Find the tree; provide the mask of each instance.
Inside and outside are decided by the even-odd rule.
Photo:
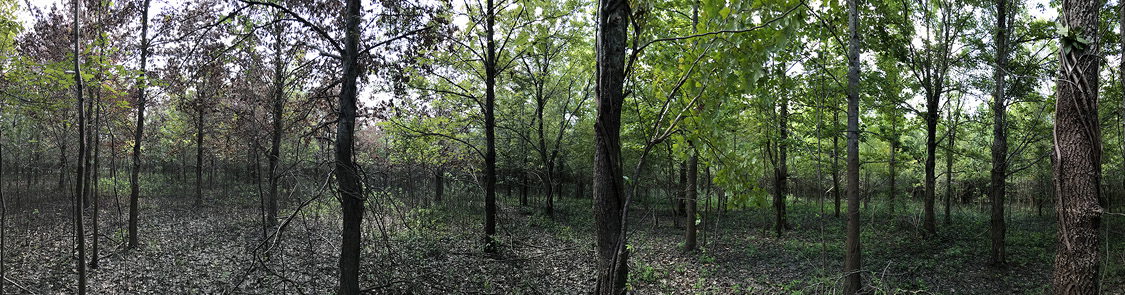
[[[628,21],[631,15],[631,10],[628,2],[624,0],[597,0],[596,71],[595,97],[596,105],[593,180],[594,210],[597,251],[598,255],[597,279],[594,293],[599,295],[624,294],[627,272],[627,260],[628,254],[622,242],[623,226],[621,219],[625,207],[623,175],[621,167],[621,111],[624,98],[625,61]]]
[[[79,2],[75,0],[73,4],[74,14],[74,28],[73,33],[74,41],[74,71],[75,91],[78,114],[78,154],[81,158],[77,166],[77,172],[75,202],[75,232],[77,239],[77,245],[78,253],[76,267],[78,274],[78,294],[82,295],[86,293],[87,277],[86,279],[84,216],[84,199],[87,188],[85,168],[86,168],[85,154],[86,146],[86,119],[85,114],[82,110],[84,102],[82,83],[82,74],[80,68],[80,35]]]
[[[1101,146],[1101,126],[1098,121],[1099,68],[1101,59],[1099,28],[1099,11],[1103,1],[1065,1],[1062,5],[1059,18],[1059,70],[1056,84],[1057,102],[1055,112],[1055,135],[1054,174],[1057,220],[1057,244],[1054,275],[1052,286],[1054,294],[1095,294],[1099,292],[1099,260],[1100,229],[1103,210],[1101,202],[1102,151]]]
[[[684,251],[688,252],[696,250],[697,239],[696,238],[697,203],[698,193],[698,152],[693,151],[688,161],[687,167],[686,200],[685,199],[686,207],[685,238]]]
[[[341,60],[343,77],[338,102],[339,117],[337,125],[335,155],[336,176],[338,183],[343,219],[341,250],[339,261],[339,294],[360,294],[359,278],[361,231],[364,202],[363,192],[353,155],[357,97],[357,86],[359,47],[359,39],[362,33],[360,29],[361,15],[361,4],[359,0],[347,0],[344,9],[345,22],[343,51]]]
[[[859,28],[857,0],[847,0],[849,37],[848,45],[847,104],[847,140],[846,144],[847,154],[847,171],[846,175],[847,189],[847,217],[844,276],[844,294],[855,294],[859,292],[861,287],[860,276],[861,263],[859,211],[859,89]]]
[[[151,0],[144,0],[142,7],[142,11],[140,67],[140,75],[137,81],[138,99],[136,110],[136,120],[132,158],[132,167],[130,179],[129,220],[128,226],[129,236],[128,248],[136,248],[138,245],[139,178],[141,161],[141,147],[143,138],[144,124],[144,116],[146,100],[146,89],[148,81],[146,76],[147,70],[147,59],[149,55],[148,24],[148,11]]]
[[[1007,71],[1008,23],[1008,0],[996,0],[996,28],[994,38],[996,50],[996,65],[994,69],[993,114],[993,143],[991,149],[992,155],[991,186],[990,201],[991,205],[990,228],[991,245],[990,256],[990,263],[994,266],[1003,266],[1006,260],[1004,206],[1007,170],[1007,137],[1005,128],[1006,122],[1005,71]]]

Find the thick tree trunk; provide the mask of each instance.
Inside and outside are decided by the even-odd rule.
[[[361,229],[365,200],[358,174],[358,168],[354,160],[354,133],[356,116],[358,63],[359,49],[359,41],[362,33],[360,28],[361,18],[361,2],[357,0],[347,0],[345,6],[345,33],[343,63],[343,77],[339,101],[339,116],[337,125],[335,163],[343,220],[341,250],[339,261],[339,294],[352,295],[360,293],[359,278],[361,239]]]
[[[698,191],[698,174],[697,153],[693,151],[688,161],[687,170],[688,177],[686,185],[686,210],[685,235],[684,252],[694,251],[696,248],[697,240],[696,223]]]
[[[141,75],[138,81],[138,94],[136,127],[134,135],[134,141],[132,159],[132,166],[130,180],[130,197],[129,220],[128,228],[129,234],[128,248],[136,248],[138,245],[138,223],[139,215],[138,211],[139,187],[139,179],[141,160],[141,146],[143,141],[145,98],[147,84],[146,77],[146,63],[149,52],[149,42],[147,38],[148,24],[148,11],[151,0],[145,0],[142,9],[141,55],[140,62]]]
[[[1008,20],[1008,0],[997,0],[996,28],[995,37],[997,56],[997,66],[994,70],[993,116],[993,141],[991,153],[992,159],[992,169],[990,173],[991,191],[990,195],[991,199],[990,233],[991,239],[990,264],[996,267],[1004,266],[1006,262],[1005,239],[1006,228],[1004,216],[1004,206],[1006,190],[1007,156],[1006,120],[1005,71],[1007,67]]]
[[[847,95],[848,99],[847,110],[847,169],[846,179],[848,187],[847,195],[848,203],[846,238],[844,294],[855,294],[860,291],[861,283],[860,271],[861,265],[859,210],[859,146],[859,52],[858,13],[857,0],[847,0],[848,13],[849,39]]]
[[[1062,36],[1059,60],[1060,69],[1056,87],[1057,99],[1054,130],[1056,159],[1054,173],[1058,234],[1053,283],[1053,294],[1097,294],[1099,290],[1099,248],[1103,206],[1101,196],[1102,139],[1098,115],[1099,72],[1101,56],[1098,31],[1099,11],[1103,1],[1064,1],[1059,22],[1070,26],[1073,36]],[[1089,46],[1078,48],[1082,44],[1072,41],[1079,37],[1089,41]]]
[[[934,93],[927,93],[927,113],[925,114],[926,124],[926,142],[925,177],[924,181],[925,189],[924,196],[923,227],[924,231],[929,234],[936,234],[935,209],[935,195],[936,177],[935,173],[936,163],[936,130],[938,118],[938,102],[939,96]]]
[[[596,71],[596,105],[593,182],[595,229],[598,258],[597,279],[595,294],[604,295],[625,293],[628,253],[623,243],[625,243],[623,217],[625,206],[623,175],[620,156],[621,152],[620,130],[621,124],[621,111],[624,97],[623,86],[625,75],[624,68],[628,25],[631,14],[628,2],[623,0],[599,0],[597,14]]]

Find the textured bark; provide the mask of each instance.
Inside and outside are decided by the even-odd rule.
[[[351,295],[360,293],[359,278],[361,239],[361,228],[364,209],[364,197],[354,158],[354,133],[356,116],[358,63],[359,49],[358,43],[362,33],[360,28],[361,16],[361,4],[359,0],[347,0],[345,5],[345,32],[343,62],[343,78],[339,101],[339,116],[337,125],[335,163],[343,219],[342,232],[341,253],[339,259],[339,294]]]
[[[935,174],[936,162],[936,129],[938,117],[938,96],[932,93],[927,93],[927,111],[925,115],[926,123],[926,144],[925,175],[924,182],[925,188],[924,195],[923,228],[926,233],[932,234],[936,233],[935,208],[935,192],[936,178]]]
[[[786,206],[786,198],[788,194],[788,190],[787,151],[786,142],[788,138],[787,117],[788,119],[788,98],[782,98],[778,127],[779,127],[780,138],[777,143],[778,147],[778,156],[775,164],[775,194],[774,198],[775,220],[774,227],[777,237],[781,237],[784,231],[788,229]]]
[[[990,263],[994,266],[999,267],[1005,265],[1006,261],[1005,240],[1006,227],[1004,217],[1004,207],[1006,188],[1007,158],[1006,116],[1005,71],[1007,67],[1008,59],[1007,47],[1008,43],[1008,0],[997,0],[997,5],[995,41],[996,45],[997,66],[994,71],[993,120],[992,167],[990,174],[991,189],[990,198],[991,207],[990,226],[991,247],[990,252]]]
[[[143,141],[144,121],[144,113],[146,101],[145,97],[147,84],[146,77],[147,71],[146,64],[149,53],[149,41],[147,37],[148,27],[148,11],[151,0],[145,0],[142,9],[142,21],[140,67],[141,70],[138,82],[138,94],[136,127],[134,135],[134,141],[132,157],[132,166],[130,180],[130,188],[129,221],[128,225],[129,237],[128,248],[136,248],[138,245],[138,224],[139,214],[138,210],[139,188],[139,179],[141,160],[141,146]]]
[[[1054,294],[1097,294],[1099,290],[1099,230],[1101,226],[1103,209],[1100,203],[1102,150],[1100,125],[1098,121],[1098,108],[1099,72],[1101,56],[1098,32],[1098,13],[1103,1],[1063,1],[1059,23],[1068,24],[1072,32],[1090,41],[1090,45],[1083,49],[1060,50],[1059,62],[1060,69],[1056,87],[1058,99],[1055,108],[1055,154],[1054,177],[1056,194],[1057,230],[1057,242],[1054,274],[1052,286]],[[1065,48],[1073,45],[1064,37],[1059,47]]]
[[[697,240],[696,223],[695,223],[697,211],[698,185],[698,155],[694,153],[688,160],[687,171],[688,176],[686,185],[686,215],[684,252],[694,251],[696,248]]]
[[[495,88],[497,72],[496,63],[497,59],[494,39],[495,29],[495,20],[496,8],[493,0],[486,0],[486,6],[486,43],[487,50],[484,65],[486,76],[486,95],[484,109],[486,141],[485,166],[485,231],[483,239],[485,253],[494,253],[498,251],[495,238],[496,230],[496,183],[495,114],[494,110],[495,98]]]
[[[859,52],[858,13],[857,0],[847,0],[849,36],[847,95],[848,99],[847,110],[847,170],[846,179],[848,187],[847,194],[848,203],[847,215],[845,265],[844,272],[845,277],[844,286],[844,294],[855,294],[859,292],[861,287],[861,278],[859,273],[861,268],[859,209],[859,151],[858,147],[859,127]]]
[[[1120,89],[1125,89],[1125,1],[1118,1],[1119,5],[1119,40],[1121,40],[1121,52],[1123,52],[1123,57],[1120,59],[1118,81],[1122,84]],[[1121,117],[1122,140],[1121,144],[1125,147],[1125,99],[1123,99],[1120,107]],[[1122,187],[1125,191],[1125,160],[1122,163]],[[1116,203],[1120,203],[1125,200],[1119,198],[1125,193],[1124,191],[1122,194],[1118,194],[1119,199],[1107,205],[1107,209],[1111,209],[1112,204]],[[1123,149],[1123,159],[1125,159],[1125,149]],[[1119,204],[1117,208],[1121,208]]]
[[[628,2],[624,0],[599,0],[597,4],[596,81],[595,91],[596,103],[593,189],[596,241],[598,257],[597,280],[594,294],[625,294],[628,256],[625,247],[623,216],[625,207],[623,173],[621,166],[621,144],[620,140],[621,112],[624,97],[623,86],[625,75],[624,69],[628,19],[631,14]]]

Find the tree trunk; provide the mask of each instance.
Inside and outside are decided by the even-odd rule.
[[[520,174],[520,206],[528,206],[528,193],[529,187],[528,183],[529,181],[526,174],[526,171],[521,171]]]
[[[892,110],[891,134],[890,147],[890,162],[888,163],[889,181],[890,190],[889,195],[889,211],[892,218],[895,214],[895,198],[897,193],[896,189],[897,187],[896,178],[897,174],[896,169],[896,151],[899,138],[897,134],[897,110]]]
[[[203,158],[204,123],[205,110],[203,100],[199,100],[196,106],[197,107],[196,134],[196,163],[195,167],[196,189],[195,207],[203,205],[203,173],[202,175],[204,165]],[[207,89],[205,89],[201,92],[206,93]],[[207,87],[211,85],[206,85],[203,87]]]
[[[444,171],[439,167],[434,173],[435,191],[434,203],[441,203],[443,198],[444,188]]]
[[[839,219],[840,213],[840,205],[841,203],[839,179],[838,150],[838,134],[833,133],[832,140],[833,140],[832,165],[832,174],[834,205],[835,210],[833,215]],[[838,124],[838,111],[833,108],[833,120],[834,124]]]
[[[485,216],[484,252],[489,253],[494,253],[498,251],[495,238],[496,230],[496,204],[495,187],[496,179],[495,122],[494,106],[495,102],[495,88],[497,72],[496,63],[497,59],[494,39],[496,7],[494,5],[494,0],[486,0],[486,44],[487,50],[484,65],[486,76],[486,94],[484,108],[486,142],[485,165]]]
[[[925,161],[925,176],[924,183],[925,187],[924,196],[923,228],[926,233],[931,234],[936,234],[936,225],[934,208],[935,204],[935,193],[936,177],[935,173],[936,163],[936,130],[939,110],[938,105],[939,95],[931,92],[927,94],[927,111],[925,115],[926,123],[926,147],[927,153]]]
[[[692,154],[688,160],[687,171],[688,176],[686,185],[686,210],[685,235],[684,252],[694,251],[696,248],[697,240],[696,223],[698,191],[698,167],[697,160],[698,156],[696,152],[692,150]]]
[[[628,254],[623,244],[625,243],[623,217],[625,206],[623,175],[621,164],[621,144],[620,140],[621,112],[624,97],[623,86],[625,75],[624,69],[627,32],[631,10],[626,0],[599,0],[597,16],[596,69],[596,106],[593,179],[594,209],[598,258],[597,279],[595,295],[625,294]]]
[[[139,178],[141,159],[141,148],[143,136],[144,124],[145,97],[147,84],[146,77],[146,63],[149,52],[149,42],[147,38],[148,24],[148,11],[151,0],[145,0],[142,9],[142,22],[140,63],[141,75],[138,81],[138,95],[136,127],[134,135],[134,141],[132,159],[132,167],[130,181],[130,197],[129,220],[128,228],[129,234],[128,248],[136,248],[138,245],[138,220]]]
[[[78,287],[77,294],[81,295],[86,293],[87,282],[86,277],[85,252],[84,211],[84,198],[86,191],[85,183],[86,177],[85,169],[86,147],[86,118],[83,108],[84,101],[80,67],[80,56],[79,39],[80,33],[79,2],[75,0],[73,4],[74,14],[74,28],[73,33],[74,41],[74,75],[77,101],[78,121],[78,160],[76,180],[75,205],[75,218],[78,256],[77,257],[76,267],[78,274]]]
[[[359,44],[362,32],[360,28],[361,18],[361,2],[357,0],[347,0],[345,5],[345,29],[344,52],[342,60],[343,68],[343,77],[339,100],[339,116],[337,125],[335,163],[343,220],[341,250],[339,261],[340,274],[338,294],[352,295],[360,293],[359,278],[361,239],[361,228],[364,210],[364,197],[354,158],[354,135],[357,101],[357,87]]]
[[[951,222],[951,209],[953,193],[953,185],[952,181],[954,153],[956,134],[956,120],[954,112],[950,111],[950,115],[948,141],[946,164],[946,179],[947,185],[945,195],[945,205],[944,207],[945,223],[948,226]]]
[[[92,230],[93,235],[92,242],[92,253],[89,264],[90,269],[98,269],[99,251],[99,226],[100,204],[100,180],[100,136],[101,120],[103,120],[101,101],[100,89],[96,91],[95,102],[97,103],[93,131],[93,167],[92,165],[93,193],[92,201],[93,205]],[[100,74],[98,80],[100,82]]]
[[[282,23],[277,23],[274,29],[274,92],[272,106],[272,118],[271,147],[268,158],[269,163],[269,192],[266,211],[266,221],[268,227],[273,227],[277,225],[278,205],[278,188],[280,176],[278,170],[280,163],[280,148],[281,144],[285,97],[284,88],[284,77],[282,55],[283,28]]]
[[[777,143],[778,147],[778,156],[775,168],[775,189],[774,206],[776,218],[774,225],[777,237],[781,237],[784,230],[789,229],[787,221],[786,204],[786,198],[788,194],[788,180],[786,141],[788,137],[787,123],[788,111],[788,98],[783,97],[780,108],[779,125],[780,138]]]
[[[991,153],[992,159],[992,169],[990,173],[991,191],[990,195],[991,199],[990,233],[991,239],[990,264],[996,267],[1003,267],[1006,262],[1005,239],[1006,226],[1004,216],[1004,203],[1006,191],[1007,155],[1006,120],[1005,72],[1008,60],[1007,46],[1008,40],[1008,0],[998,0],[997,5],[996,20],[997,28],[995,34],[997,66],[994,70],[993,117],[993,141]]]
[[[687,182],[687,165],[686,161],[681,161],[679,164],[679,181],[680,182],[676,183],[677,188],[675,204],[675,210],[677,215],[683,216],[687,216],[685,212],[685,200],[686,196],[685,195],[688,189]]]
[[[848,201],[845,265],[844,273],[845,277],[844,286],[844,294],[855,294],[860,291],[861,283],[860,271],[861,267],[859,208],[859,146],[859,54],[858,13],[857,0],[848,0],[847,5],[849,21],[848,81],[847,94],[848,99],[847,110],[847,170],[846,179],[848,187],[847,195]]]
[[[1058,234],[1053,285],[1054,294],[1097,294],[1099,290],[1099,257],[1100,229],[1102,220],[1101,187],[1102,140],[1098,114],[1099,73],[1101,54],[1099,49],[1098,14],[1102,1],[1063,1],[1059,23],[1070,24],[1072,36],[1064,36],[1060,42],[1060,69],[1057,84],[1056,124],[1054,130],[1056,160],[1054,172]],[[1082,44],[1072,40],[1080,37],[1090,42],[1088,48],[1075,48]]]
[[[1125,6],[1125,1],[1118,1],[1119,5],[1119,39],[1122,45],[1121,52],[1125,53]],[[1125,54],[1123,56],[1120,60],[1118,81],[1121,83],[1121,89],[1125,90]],[[1125,195],[1125,161],[1122,161],[1122,184],[1123,192],[1118,195],[1118,200],[1107,205],[1107,209],[1112,209],[1111,205],[1114,203],[1122,203],[1125,199],[1120,197]],[[1122,146],[1125,146],[1125,99],[1123,99],[1120,109],[1122,121]],[[1125,149],[1123,149],[1123,159],[1125,159]]]

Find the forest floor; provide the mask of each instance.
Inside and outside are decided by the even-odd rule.
[[[335,289],[339,228],[337,201],[330,196],[319,197],[294,214],[299,205],[314,195],[313,188],[295,187],[287,191],[281,218],[293,217],[281,235],[265,243],[256,190],[248,186],[211,193],[203,207],[194,207],[189,185],[166,185],[141,200],[140,248],[129,250],[123,246],[127,205],[123,190],[118,204],[111,196],[102,198],[99,267],[88,274],[91,294],[327,294]],[[373,294],[481,293],[486,294],[584,294],[593,286],[595,257],[590,199],[557,199],[554,213],[548,216],[540,208],[520,207],[513,198],[502,196],[498,221],[501,252],[494,256],[481,255],[482,205],[474,196],[448,196],[443,205],[392,201],[385,192],[371,198],[365,224],[361,285]],[[778,239],[771,229],[773,213],[767,208],[704,213],[713,221],[699,225],[703,230],[698,251],[683,253],[683,228],[675,225],[667,203],[636,204],[630,226],[630,286],[638,294],[839,294],[843,256],[843,218],[832,216],[833,206],[801,199],[788,203],[791,229]],[[894,219],[881,204],[862,211],[863,278],[869,292],[884,294],[1040,294],[1049,291],[1054,250],[1054,216],[1021,211],[1011,213],[1008,222],[1008,268],[988,268],[988,215],[975,207],[956,208],[948,225],[940,215],[937,236],[922,235],[920,209],[910,201]],[[4,265],[6,272],[5,293],[68,294],[77,290],[72,205],[66,193],[8,190],[9,202]],[[1105,294],[1125,294],[1125,236],[1111,230],[1105,244],[1110,247],[1103,271]],[[1107,217],[1106,227],[1124,229],[1121,217]]]

